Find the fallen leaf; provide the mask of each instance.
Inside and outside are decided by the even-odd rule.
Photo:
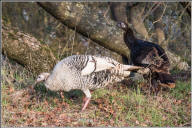
[[[66,114],[61,114],[60,113],[59,118],[63,119],[66,118]]]

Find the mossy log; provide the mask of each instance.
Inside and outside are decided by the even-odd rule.
[[[116,26],[116,22],[110,19],[109,20],[110,15],[111,14],[106,12],[108,6],[106,5],[105,4],[106,8],[102,7],[100,7],[101,5],[95,3],[94,5],[89,3],[65,2],[60,3],[54,2],[41,2],[37,4],[39,5],[49,13],[64,24],[70,28],[75,30],[85,36],[89,38],[93,41],[104,47],[121,55],[123,55],[129,57],[129,50],[124,43],[123,38],[123,31]],[[103,3],[106,4],[108,3]]]
[[[3,54],[7,55],[10,59],[12,59],[26,67],[31,71],[36,74],[37,74],[44,71],[50,71],[56,63],[57,60],[53,54],[51,50],[47,45],[43,44],[34,37],[30,35],[23,33],[14,29],[10,28],[10,26],[3,25],[2,30],[2,50]]]

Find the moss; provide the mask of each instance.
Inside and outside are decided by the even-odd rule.
[[[14,36],[16,35],[12,34],[14,33],[8,32],[8,38],[12,39],[13,40],[18,40],[18,38]]]

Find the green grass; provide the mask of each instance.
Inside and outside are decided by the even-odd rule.
[[[103,89],[98,89],[92,92],[92,99],[85,112],[80,112],[81,109],[82,99],[84,95],[81,91],[77,90],[69,92],[64,92],[64,99],[60,96],[59,92],[54,92],[47,90],[43,84],[38,84],[35,88],[36,92],[33,94],[29,94],[14,96],[17,93],[22,91],[27,92],[26,89],[29,85],[33,84],[35,80],[29,72],[20,66],[7,62],[2,66],[2,74],[3,78],[2,85],[2,125],[5,126],[120,126],[157,126],[161,127],[168,126],[191,126],[191,112],[190,114],[191,107],[191,86],[190,80],[186,81],[177,81],[175,89],[168,89],[159,93],[157,96],[145,94],[140,88],[127,86],[120,83],[115,84],[113,87],[107,87]]]
[[[189,81],[186,82],[178,81],[176,83],[177,86],[173,89],[171,91],[171,95],[177,99],[181,99],[185,98],[185,97],[191,90],[191,82]]]

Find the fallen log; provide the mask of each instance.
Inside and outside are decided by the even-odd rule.
[[[87,3],[79,2],[81,3],[75,2],[38,2],[39,7],[40,6],[53,16],[58,20],[68,27],[74,30],[90,39],[96,43],[104,47],[105,48],[117,53],[122,56],[130,58],[129,57],[129,50],[126,46],[123,40],[123,31],[116,27],[116,22],[112,21],[109,15],[106,11],[108,10],[107,7],[108,7],[107,3],[102,4],[102,5],[98,3]],[[171,63],[171,69],[173,68],[177,68],[181,70],[188,70],[189,68],[188,64],[182,60],[179,56],[175,55],[169,51],[166,51]]]

